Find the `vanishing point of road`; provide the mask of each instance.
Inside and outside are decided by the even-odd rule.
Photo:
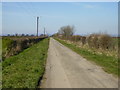
[[[57,41],[52,38],[50,38],[50,43],[48,52],[48,56],[47,60],[46,69],[43,82],[42,81],[41,87],[46,88],[118,88],[118,79],[114,77],[110,74],[109,74],[102,70],[102,68],[91,62],[82,57],[73,51],[61,44]]]

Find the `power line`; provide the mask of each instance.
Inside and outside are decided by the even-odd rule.
[[[38,7],[36,10],[35,6],[34,8],[32,3],[29,3],[29,4],[31,8],[30,8],[34,13],[35,14],[36,12],[36,15],[39,15],[38,11]]]
[[[39,15],[37,11],[39,11],[35,8],[31,8],[34,6],[30,3],[28,4],[29,3],[22,4],[24,3],[16,3],[15,6],[16,7],[24,10],[25,13],[31,17],[31,16],[36,18],[36,16],[37,14],[38,16]],[[37,16],[37,36],[38,36],[39,26],[39,17]],[[35,12],[36,14],[35,16]],[[34,9],[34,10],[33,11],[33,9]],[[40,17],[41,17],[41,16],[40,15]]]
[[[16,3],[17,5],[17,7],[22,8],[25,12],[26,14],[31,16],[36,17],[33,12],[33,10],[32,12],[29,8],[25,8],[28,7],[27,3],[25,7],[25,5],[20,3]]]

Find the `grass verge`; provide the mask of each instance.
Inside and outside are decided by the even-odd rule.
[[[2,54],[5,54],[9,48],[9,45],[10,47],[13,42],[14,41],[8,38],[2,38],[2,44],[1,42],[2,47],[1,45],[2,49]]]
[[[118,58],[117,58],[110,56],[106,56],[105,54],[101,54],[100,56],[100,54],[96,54],[91,52],[86,49],[85,49],[78,47],[74,44],[70,44],[62,40],[55,38],[55,39],[64,45],[71,49],[85,58],[91,61],[93,61],[98,65],[102,66],[102,67],[104,70],[105,71],[112,74],[116,76],[118,76],[118,69],[120,70],[120,67],[118,68]]]
[[[38,43],[34,45],[29,48],[25,49],[24,51],[17,55],[6,59],[7,60],[3,61],[2,66],[3,64],[2,77],[2,87],[5,88],[36,88],[37,85],[40,77],[42,77],[43,74],[45,69],[45,64],[47,56],[47,52],[49,44],[49,39],[45,39],[43,40]]]

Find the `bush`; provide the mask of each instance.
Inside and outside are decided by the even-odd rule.
[[[77,42],[81,40],[81,36],[77,35],[73,35],[75,36],[71,36],[70,39],[72,41]]]
[[[113,41],[111,36],[110,36],[106,34],[102,34],[100,35],[99,35],[98,39],[99,47],[103,49],[110,49],[112,46]]]
[[[6,38],[3,38],[2,41],[3,46],[2,44],[3,49],[2,53],[3,61],[4,59],[17,54],[24,50],[25,49],[36,43],[45,38],[46,37],[18,37],[20,38],[14,37],[12,38],[11,36],[9,40],[7,36]]]
[[[94,47],[93,46],[92,41],[92,35],[91,35],[87,37],[87,42],[90,48]]]
[[[91,35],[87,37],[87,42],[90,48],[98,48],[105,49],[109,49],[113,48],[114,44],[113,46],[113,42],[112,37],[107,34],[91,34]]]
[[[91,35],[87,37],[87,41],[90,48],[99,48],[98,37],[100,36],[97,34],[91,34]]]
[[[86,37],[81,37],[82,46],[83,45],[86,43]]]

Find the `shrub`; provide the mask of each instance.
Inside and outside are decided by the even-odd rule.
[[[90,36],[87,36],[87,42],[90,48],[94,47],[93,46],[92,41],[92,35],[88,35]]]
[[[92,34],[87,38],[89,47],[94,48],[99,48],[99,45],[98,40],[99,34]]]
[[[83,37],[82,35],[81,40],[83,46],[86,42],[86,37]]]
[[[105,49],[109,49],[113,48],[114,44],[113,43],[112,37],[107,34],[91,34],[91,35],[87,37],[87,42],[90,48],[98,48]]]
[[[71,36],[69,39],[72,41],[77,42],[81,40],[81,36],[77,35],[73,35],[75,36]]]
[[[17,54],[27,48],[36,43],[45,38],[46,37],[18,37],[20,38],[14,37],[9,39],[5,39],[9,37],[7,37],[5,38],[3,38],[3,53],[2,51],[3,55],[2,53],[3,61],[4,59]]]
[[[100,36],[99,34],[98,41],[100,48],[105,49],[110,49],[112,46],[113,41],[111,36],[110,36],[106,34],[101,34]]]

